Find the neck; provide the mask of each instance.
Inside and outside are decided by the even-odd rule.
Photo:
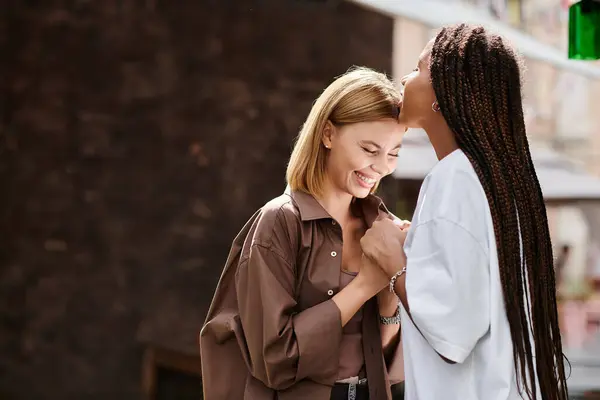
[[[440,121],[436,121],[430,125],[424,128],[436,153],[438,160],[440,160],[459,148],[454,134],[444,119],[442,117]]]
[[[350,206],[352,199],[352,195],[335,189],[331,182],[326,181],[325,187],[321,196],[316,199],[326,211],[340,224],[345,225],[345,222],[349,219],[350,213]]]

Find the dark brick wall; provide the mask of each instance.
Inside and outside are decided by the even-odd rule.
[[[390,72],[392,20],[345,2],[303,5],[301,0],[282,0],[276,5],[242,0],[200,1],[135,0],[1,1],[0,23],[0,396],[4,399],[86,398],[91,393],[104,398],[135,398],[138,392],[142,341],[150,341],[192,352],[197,351],[196,338],[233,236],[254,210],[284,189],[284,171],[290,145],[315,97],[335,77],[355,63]]]

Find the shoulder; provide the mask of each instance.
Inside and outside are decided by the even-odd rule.
[[[259,209],[259,216],[261,227],[270,230],[280,228],[289,223],[293,224],[301,220],[300,211],[289,195],[285,193],[269,201]]]
[[[428,176],[424,185],[423,215],[422,222],[426,222],[431,219],[440,219],[447,220],[462,227],[470,232],[477,231],[477,236],[483,235],[486,229],[482,229],[486,222],[489,211],[489,206],[485,192],[473,167],[468,158],[460,149],[438,163]]]
[[[482,188],[478,177],[471,163],[465,154],[461,150],[457,150],[439,161],[427,176],[425,180],[429,191],[436,191],[448,195],[465,191],[465,190],[477,192]]]
[[[282,194],[263,205],[254,216],[248,237],[246,239],[247,245],[256,245],[285,252],[290,251],[295,237],[298,235],[300,229],[301,221],[299,210],[288,194]]]
[[[433,257],[438,253],[442,255],[448,252],[455,254],[463,254],[462,257],[469,257],[476,258],[473,252],[477,249],[482,251],[477,256],[481,255],[488,256],[489,252],[487,229],[486,222],[472,223],[471,220],[457,221],[442,217],[435,217],[425,222],[417,225],[411,230],[412,235],[407,238],[408,247],[411,248],[416,237],[420,238],[418,245],[420,251],[429,254]]]
[[[485,193],[477,175],[469,160],[462,151],[458,150],[440,161],[428,175],[424,184],[425,192],[433,203],[439,208],[438,211],[452,211],[444,208],[448,206],[454,206],[460,203],[465,203],[478,202],[482,199],[485,199]]]

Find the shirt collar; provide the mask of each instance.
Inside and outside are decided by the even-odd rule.
[[[298,207],[302,221],[308,221],[322,219],[332,219],[331,216],[311,194],[298,190],[293,190],[288,186],[285,191],[285,194],[289,195]],[[380,198],[374,195],[370,194],[365,199],[357,198],[353,199],[352,207],[356,207],[355,210],[363,215],[368,227],[371,227],[374,221],[382,217],[389,217],[389,212]]]

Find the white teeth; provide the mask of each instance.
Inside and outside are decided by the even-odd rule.
[[[371,178],[367,178],[367,177],[357,172],[356,175],[357,173],[358,178],[365,182],[366,183],[370,185],[371,185],[375,184],[376,180]]]

